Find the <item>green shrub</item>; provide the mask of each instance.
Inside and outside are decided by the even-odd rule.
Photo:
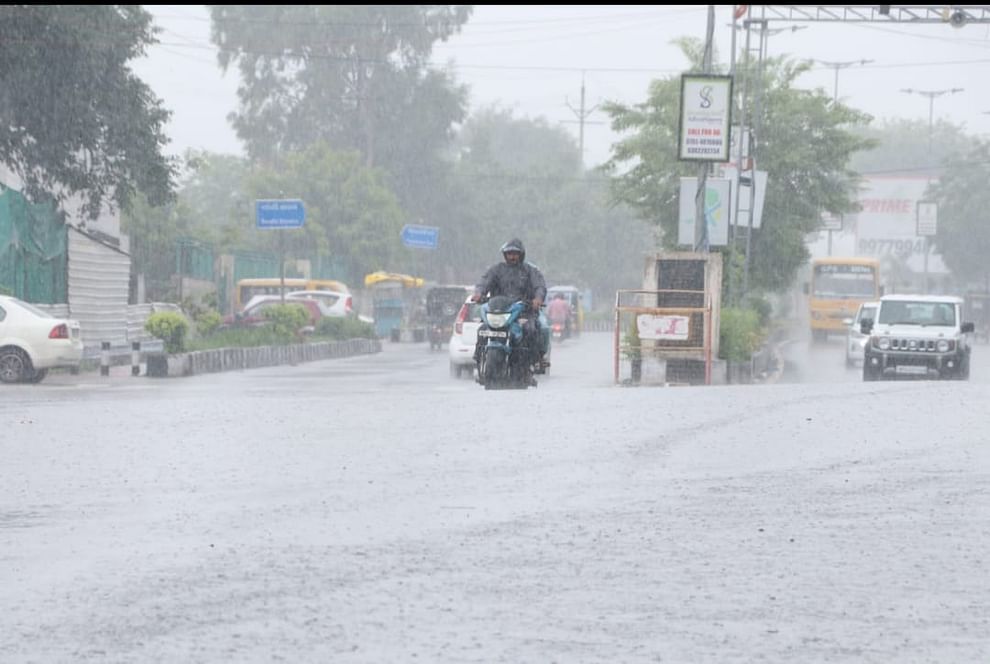
[[[300,330],[309,323],[309,313],[303,305],[297,304],[280,304],[269,307],[263,311],[264,318],[270,321],[276,336],[287,339],[300,336]]]
[[[197,351],[221,348],[232,348],[285,345],[293,339],[277,335],[272,326],[250,328],[229,328],[216,331],[209,336],[189,341],[187,348],[192,351]]]
[[[764,329],[760,324],[760,317],[758,312],[753,309],[735,308],[722,308],[720,316],[720,344],[719,357],[731,361],[747,361],[760,346],[764,335]]]
[[[167,353],[181,353],[184,349],[186,336],[189,326],[187,321],[181,314],[174,312],[156,312],[149,316],[145,324],[145,329],[153,336],[163,341]]]
[[[223,320],[220,314],[216,311],[211,309],[200,311],[194,318],[197,332],[202,336],[209,336],[219,327]]]
[[[337,340],[360,338],[375,339],[376,335],[373,325],[365,322],[353,316],[346,317],[324,317],[317,322],[316,335]]]

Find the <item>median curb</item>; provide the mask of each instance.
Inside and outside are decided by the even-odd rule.
[[[285,345],[236,348],[226,348],[175,354],[155,353],[147,356],[147,377],[183,377],[201,374],[250,369],[356,356],[381,352],[383,343],[377,339],[353,339],[343,341]]]

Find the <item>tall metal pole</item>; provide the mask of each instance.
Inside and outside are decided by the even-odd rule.
[[[737,190],[732,198],[734,202],[733,208],[730,212],[731,217],[728,231],[729,245],[728,249],[727,298],[730,306],[734,304],[735,276],[733,267],[735,262],[736,244],[735,232],[737,221],[739,197],[737,176],[736,184]],[[737,19],[735,11],[733,11],[729,73],[732,78],[733,90],[736,91],[736,63]],[[738,157],[736,163],[736,173],[740,173],[742,154],[742,146],[744,131],[741,117],[738,121],[739,131],[736,138],[737,142],[736,150]],[[730,109],[735,101],[730,98]],[[730,136],[734,127],[730,126]]]
[[[751,147],[750,162],[752,166],[751,173],[749,211],[748,213],[743,296],[747,295],[749,291],[749,283],[752,247],[752,237],[755,209],[756,174],[758,151],[761,138],[762,109],[763,66],[767,35],[766,30],[767,24],[765,18],[747,21],[751,26],[754,22],[760,25],[759,45],[753,111],[754,121],[751,128]],[[749,38],[747,33],[747,43]]]
[[[710,249],[710,240],[708,232],[707,216],[705,212],[705,194],[707,187],[707,178],[710,165],[706,162],[702,162],[699,166],[695,199],[695,251],[707,253]],[[708,5],[708,15],[703,65],[704,74],[710,74],[712,69],[712,53],[715,15],[714,10],[714,5]]]
[[[956,88],[936,90],[918,90],[907,88],[900,91],[911,94],[918,94],[929,98],[929,121],[928,144],[928,153],[929,167],[931,166],[933,142],[933,110],[935,98],[947,94],[953,94],[964,91],[964,88]],[[929,290],[929,280],[928,261],[930,248],[929,245],[929,237],[924,235],[923,249],[924,253],[923,264],[923,290],[926,295]],[[930,173],[928,179],[929,184],[932,182]]]

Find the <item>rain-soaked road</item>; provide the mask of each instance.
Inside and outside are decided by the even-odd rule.
[[[537,390],[494,393],[448,377],[446,357],[417,346],[389,345],[382,355],[175,380],[56,376],[40,385],[0,389],[0,662],[585,662],[980,662],[990,660],[990,431],[984,412],[990,392],[975,361],[973,383],[860,383],[837,362],[836,381],[745,387],[632,389],[611,386],[610,336],[590,334],[556,349],[552,373]],[[829,345],[804,358],[824,367],[835,348]]]

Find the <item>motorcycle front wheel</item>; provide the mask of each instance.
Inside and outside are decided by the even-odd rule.
[[[506,355],[504,349],[494,347],[486,349],[484,360],[482,373],[485,387],[487,389],[494,389],[505,379],[506,371]]]

